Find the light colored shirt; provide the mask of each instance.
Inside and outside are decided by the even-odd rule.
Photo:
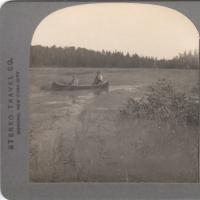
[[[72,78],[71,85],[76,86],[80,85],[79,84],[79,80],[76,78],[74,78],[73,80]]]
[[[100,73],[98,76],[98,80],[103,81],[103,77]]]

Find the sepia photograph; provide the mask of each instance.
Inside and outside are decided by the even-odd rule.
[[[199,176],[199,65],[199,34],[195,26],[189,18],[178,11],[167,7],[144,3],[116,3],[95,3],[76,5],[60,9],[50,14],[41,21],[34,32],[30,46],[29,103],[29,176],[31,182],[42,183],[102,182],[159,183],[199,183]]]

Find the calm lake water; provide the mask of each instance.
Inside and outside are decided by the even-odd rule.
[[[76,115],[80,113],[83,107],[96,97],[100,95],[103,95],[110,92],[117,91],[127,91],[133,93],[138,91],[138,89],[142,86],[138,85],[136,86],[130,85],[121,85],[117,86],[110,86],[109,91],[102,91],[97,93],[97,91],[87,91],[89,90],[81,91],[49,91],[41,90],[37,92],[31,93],[30,98],[32,103],[35,104],[39,104],[40,106],[44,106],[49,107],[50,110],[52,106],[58,106],[58,108],[62,107],[63,111],[65,109],[70,109],[71,113],[75,114]]]
[[[87,90],[85,91],[63,91],[59,92],[42,89],[46,87],[50,88],[51,83],[54,81],[70,81],[72,74],[77,74],[80,80],[80,84],[89,84],[94,78],[97,69],[69,68],[65,69],[61,68],[32,68],[31,70],[30,83],[31,81],[30,89],[31,87],[30,100],[31,105],[33,113],[37,113],[37,109],[40,110],[40,106],[47,107],[51,110],[52,109],[69,109],[75,113],[79,113],[86,103],[87,105],[98,96],[106,94],[104,92],[98,94],[94,91]],[[108,93],[117,92],[126,92],[132,94],[136,98],[140,98],[145,92],[144,88],[154,83],[159,79],[166,78],[173,82],[176,88],[181,91],[188,91],[197,84],[198,79],[198,75],[197,70],[161,69],[106,69],[101,69],[105,79],[110,81],[110,85]]]

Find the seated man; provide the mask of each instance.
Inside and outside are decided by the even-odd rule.
[[[93,84],[98,84],[103,83],[103,76],[100,71],[97,71],[96,77],[95,78]]]
[[[72,78],[72,79],[69,84],[73,86],[78,86],[79,84],[79,79],[75,76],[77,75],[73,75]]]

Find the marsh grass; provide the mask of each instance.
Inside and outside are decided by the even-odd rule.
[[[115,70],[105,71],[105,77],[111,81],[111,85],[142,85],[143,87],[134,92],[121,90],[111,91],[108,93],[97,96],[83,105],[79,113],[75,116],[72,108],[78,106],[67,93],[45,93],[41,87],[64,76],[65,80],[70,78],[70,74],[74,69],[60,70],[52,70],[46,69],[39,72],[36,69],[32,71],[31,82],[32,91],[30,101],[30,118],[31,122],[30,131],[30,179],[34,182],[197,182],[197,154],[198,118],[198,88],[196,88],[197,79],[196,71],[174,70],[149,70],[145,69],[125,70]],[[87,73],[80,72],[80,77],[83,82],[87,82],[91,80],[95,72],[88,69]],[[57,104],[47,104],[51,101],[59,103]]]

